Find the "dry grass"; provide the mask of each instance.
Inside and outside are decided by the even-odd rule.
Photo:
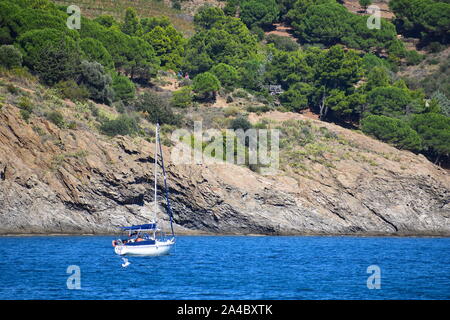
[[[129,7],[135,8],[141,18],[160,16],[167,16],[172,22],[175,28],[181,32],[186,36],[192,36],[194,33],[194,27],[192,21],[192,16],[186,14],[181,11],[173,9],[166,5],[164,1],[152,0],[77,0],[76,5],[80,7],[82,14],[90,18],[94,18],[100,15],[111,15],[120,21],[124,18],[125,10]],[[68,6],[73,4],[73,0],[53,0],[55,3]]]

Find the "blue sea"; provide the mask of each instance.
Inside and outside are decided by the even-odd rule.
[[[265,237],[227,236],[179,236],[172,254],[160,257],[129,257],[129,267],[122,267],[123,260],[114,254],[111,244],[112,236],[41,236],[37,237],[0,237],[0,299],[195,299],[209,300],[226,299],[273,299],[277,300],[298,299],[450,299],[450,238],[380,238],[344,237]]]

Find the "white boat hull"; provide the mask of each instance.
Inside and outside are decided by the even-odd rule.
[[[155,244],[147,245],[137,245],[133,246],[125,245],[118,245],[114,247],[115,253],[121,256],[160,256],[169,254],[169,253],[172,248],[174,244],[174,240],[160,241],[157,240]]]

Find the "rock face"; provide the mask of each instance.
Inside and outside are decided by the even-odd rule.
[[[424,157],[401,151],[354,132],[327,124],[337,132],[357,141],[367,148],[377,148],[398,153],[398,157],[390,160],[380,156],[377,167],[342,161],[332,169],[319,166],[310,176],[296,176],[283,173],[273,176],[262,176],[244,167],[228,164],[175,165],[170,162],[170,149],[164,148],[176,233],[205,232],[239,234],[414,235],[450,235],[450,180],[448,172],[428,162]],[[45,120],[34,117],[29,125],[20,118],[17,107],[7,106],[0,111],[0,234],[23,233],[110,233],[116,231],[118,226],[146,223],[152,217],[153,195],[153,175],[154,145],[143,140],[124,137],[109,139],[89,130],[61,130]],[[158,214],[167,227],[167,217],[162,207]]]

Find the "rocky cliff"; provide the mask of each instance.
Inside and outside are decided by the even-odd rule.
[[[326,163],[312,162],[307,174],[286,169],[273,176],[262,176],[244,167],[229,164],[177,165],[170,163],[169,149],[165,148],[171,199],[176,224],[175,229],[178,233],[204,232],[238,234],[288,234],[423,235],[450,235],[450,180],[448,172],[434,165],[421,156],[398,150],[360,134],[329,124],[322,124],[336,135],[346,137],[348,151],[353,155],[357,152],[365,159],[364,152],[372,150],[369,161],[358,161],[353,157],[342,157],[331,166]],[[89,129],[60,129],[43,118],[34,117],[28,125],[22,120],[16,107],[6,104],[0,112],[0,234],[23,233],[108,233],[116,231],[118,226],[145,223],[150,218],[153,199],[153,145],[142,139],[126,137],[107,138]],[[162,207],[158,215],[167,220]]]

